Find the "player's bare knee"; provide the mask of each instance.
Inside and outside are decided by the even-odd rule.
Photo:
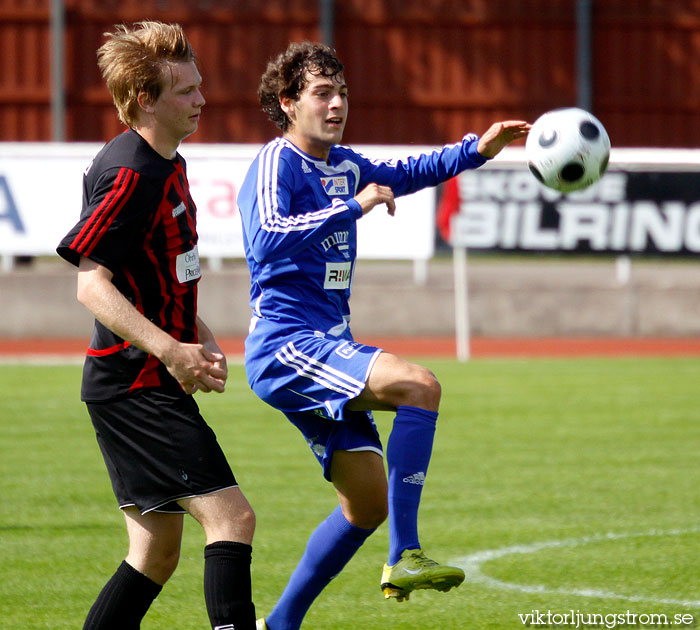
[[[428,369],[428,379],[426,385],[426,395],[431,406],[425,408],[437,411],[441,399],[442,389],[440,384],[435,375]]]
[[[412,375],[410,391],[407,394],[407,400],[404,404],[437,412],[441,397],[441,386],[433,372],[422,366],[415,366]]]
[[[251,545],[254,534],[256,525],[256,517],[252,508],[248,506],[243,509],[238,509],[228,514],[227,518],[221,520],[205,529],[208,542],[214,542],[217,540],[227,540],[243,542]]]
[[[178,565],[180,556],[180,550],[178,546],[177,548],[150,550],[146,552],[129,550],[130,552],[126,559],[128,563],[138,571],[157,583],[161,585],[165,584],[175,571]]]
[[[252,539],[256,526],[256,517],[255,513],[251,507],[249,507],[236,513],[234,519],[236,528],[243,532],[246,532]]]
[[[374,504],[367,520],[369,521],[365,529],[375,529],[381,525],[388,517],[388,504],[384,501]]]
[[[384,504],[382,506],[378,507],[374,515],[374,518],[370,527],[367,527],[367,529],[375,529],[385,522],[388,516],[388,505]]]
[[[363,529],[375,529],[381,525],[386,519],[388,515],[388,507],[386,502],[376,502],[370,505],[366,505],[359,509],[344,508],[344,517],[354,526]]]
[[[180,548],[177,549],[164,554],[159,558],[158,569],[160,573],[164,578],[165,581],[170,578],[175,571],[178,565],[180,557]]]

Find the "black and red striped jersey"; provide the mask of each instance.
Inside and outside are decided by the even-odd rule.
[[[189,191],[185,161],[178,153],[173,161],[163,158],[135,131],[129,130],[113,139],[97,155],[84,175],[82,211],[78,222],[59,243],[57,253],[76,266],[84,256],[108,268],[113,274],[112,283],[143,315],[181,342],[197,342],[197,285],[200,275],[196,225],[196,208]],[[159,360],[125,341],[96,320],[83,371],[82,399],[86,401],[107,400],[127,395],[142,388],[158,386],[179,387]]]

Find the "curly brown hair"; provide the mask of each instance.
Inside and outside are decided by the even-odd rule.
[[[280,102],[280,97],[286,97],[297,100],[307,83],[307,73],[333,78],[343,74],[343,65],[335,55],[335,51],[323,44],[305,41],[300,43],[291,43],[286,50],[268,63],[265,73],[262,75],[258,93],[259,100],[263,110],[274,123],[284,132],[289,128],[291,121],[281,107]]]
[[[103,34],[109,39],[97,50],[98,64],[116,106],[120,120],[129,127],[133,127],[136,122],[139,93],[144,92],[148,95],[150,101],[154,102],[160,95],[164,86],[168,67],[173,63],[196,61],[195,55],[180,25],[176,24],[167,24],[156,21],[141,21],[132,26],[120,25],[116,26],[115,31]]]

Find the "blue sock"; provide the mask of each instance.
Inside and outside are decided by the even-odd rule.
[[[387,462],[389,477],[388,501],[389,505],[389,532],[390,538],[388,563],[393,566],[400,558],[403,550],[420,548],[417,525],[418,510],[423,486],[431,455],[438,413],[410,406],[399,406],[397,412],[387,446]]]
[[[292,574],[282,595],[270,615],[265,618],[269,630],[298,630],[307,611],[314,600],[327,585],[343,568],[373,531],[356,527],[346,520],[339,505],[317,528],[310,537],[305,551],[298,565]]]

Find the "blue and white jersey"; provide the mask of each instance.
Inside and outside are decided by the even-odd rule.
[[[243,225],[245,252],[251,275],[250,303],[253,313],[250,337],[261,319],[274,328],[279,324],[279,334],[289,334],[300,328],[316,331],[317,335],[340,336],[347,328],[350,315],[349,300],[356,254],[356,221],[362,217],[361,208],[353,197],[371,183],[390,187],[396,197],[438,184],[469,168],[476,168],[487,161],[477,151],[478,136],[468,134],[461,142],[430,153],[397,161],[373,161],[345,146],[332,146],[327,162],[306,154],[284,138],[277,138],[264,146],[249,169],[238,198]]]

